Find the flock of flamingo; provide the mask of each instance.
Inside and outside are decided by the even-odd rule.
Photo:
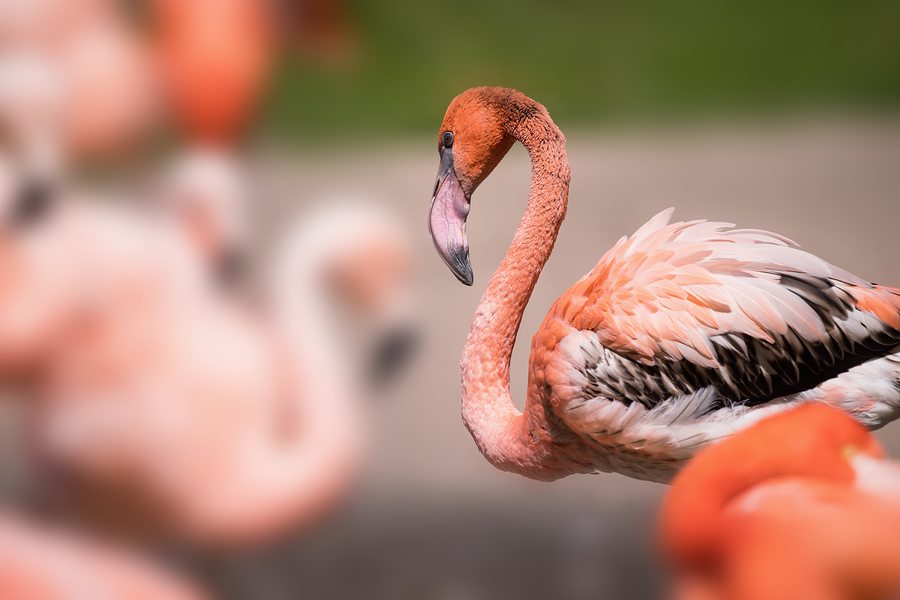
[[[369,369],[337,334],[341,319],[358,318],[380,347],[374,377],[390,376],[410,348],[411,250],[407,234],[391,217],[372,205],[329,206],[287,228],[256,296],[242,287],[240,270],[254,241],[246,223],[250,190],[241,166],[240,142],[264,90],[275,52],[276,19],[264,0],[156,0],[150,4],[157,33],[149,44],[113,0],[43,0],[5,4],[0,22],[0,378],[23,406],[30,497],[55,516],[52,523],[11,506],[0,511],[0,596],[12,598],[203,598],[208,592],[142,552],[145,543],[173,543],[193,548],[253,546],[313,522],[346,497],[360,466],[365,436],[360,413]],[[512,89],[484,87],[468,90],[452,100],[438,132],[439,165],[428,226],[440,256],[462,284],[474,285],[465,230],[473,193],[519,140],[532,161],[531,189],[524,216],[476,311],[461,359],[462,417],[479,450],[496,468],[547,482],[575,473],[611,472],[671,485],[659,518],[661,549],[673,571],[674,596],[685,600],[892,599],[900,593],[900,466],[887,459],[869,432],[900,416],[900,289],[872,284],[811,254],[778,234],[707,221],[672,222],[666,210],[620,241],[555,302],[532,341],[524,411],[517,410],[510,393],[510,363],[521,319],[565,217],[571,176],[565,138],[541,104]],[[168,116],[178,125],[188,149],[148,202],[124,201],[70,186],[66,173],[79,161],[114,155],[150,134]],[[318,51],[347,44],[335,4],[319,1],[303,4],[304,30]]]
[[[379,378],[390,376],[407,355],[413,326],[410,320],[411,251],[406,234],[386,211],[361,203],[332,203],[286,227],[256,299],[235,282],[251,241],[246,215],[249,192],[241,167],[239,142],[263,88],[273,49],[268,5],[254,0],[176,2],[161,0],[153,6],[160,31],[155,49],[129,30],[117,3],[100,0],[15,5],[2,39],[6,50],[0,59],[0,120],[4,134],[0,176],[2,219],[0,238],[0,375],[24,405],[25,460],[32,477],[27,495],[60,526],[6,508],[0,518],[0,596],[12,598],[203,598],[201,589],[141,554],[144,544],[173,544],[198,549],[253,546],[312,523],[342,500],[354,480],[365,447],[361,413],[371,365],[347,359],[355,346],[374,345]],[[161,181],[158,194],[142,204],[75,188],[65,177],[74,162],[121,151],[136,142],[165,107],[174,115],[189,149]],[[348,344],[340,340],[338,322],[351,316],[372,332]]]

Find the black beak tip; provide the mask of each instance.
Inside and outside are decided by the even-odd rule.
[[[51,208],[54,198],[53,188],[50,183],[41,179],[30,179],[25,181],[17,196],[13,211],[13,218],[15,222],[24,225],[40,220]]]
[[[454,274],[460,282],[467,286],[472,286],[474,282],[474,277],[468,254],[468,248],[458,248],[451,251],[450,256],[450,266]]]
[[[417,348],[419,340],[418,332],[414,329],[407,327],[390,332],[377,342],[370,370],[370,383],[377,386],[384,385],[397,376],[404,366],[414,354]]]
[[[459,281],[465,285],[471,287],[474,282],[474,278],[473,274],[470,270],[469,272],[461,274],[458,273],[456,274]]]
[[[219,255],[215,259],[213,267],[215,274],[215,278],[223,285],[227,287],[237,284],[240,280],[244,273],[246,265],[245,255],[239,248],[233,247],[228,247],[223,249]]]

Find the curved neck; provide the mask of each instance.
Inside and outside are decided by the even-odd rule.
[[[290,401],[287,408],[295,439],[291,446],[293,457],[299,460],[307,451],[312,455],[331,452],[336,440],[346,443],[361,436],[357,412],[358,381],[339,345],[332,300],[328,296],[325,273],[334,242],[308,226],[290,235],[286,246],[277,260],[272,297],[275,324],[289,362],[287,383]]]
[[[286,391],[283,419],[287,426],[286,436],[266,435],[248,465],[244,496],[238,494],[236,514],[228,514],[234,529],[244,526],[265,531],[288,522],[298,525],[315,518],[338,499],[352,481],[362,455],[363,433],[354,379],[340,353],[331,321],[334,312],[330,310],[322,275],[323,249],[311,246],[305,229],[277,258],[271,293],[273,324],[282,341],[285,355]]]
[[[503,470],[522,472],[539,479],[544,466],[543,456],[550,451],[533,436],[510,396],[510,360],[523,314],[541,272],[551,253],[567,208],[570,172],[566,154],[565,139],[542,106],[536,104],[523,112],[520,107],[514,112],[528,116],[509,123],[507,133],[522,142],[531,156],[532,178],[527,208],[504,258],[492,277],[477,309],[463,353],[461,367],[462,373],[463,419],[480,450],[491,463]]]

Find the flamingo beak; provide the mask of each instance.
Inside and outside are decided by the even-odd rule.
[[[448,149],[442,151],[439,171],[432,200],[429,222],[429,230],[436,249],[444,261],[459,281],[468,286],[472,286],[474,279],[469,257],[469,248],[466,233],[466,221],[470,207],[470,199],[461,186],[453,168],[452,152]]]
[[[375,386],[381,386],[387,384],[399,374],[415,353],[418,340],[418,331],[410,325],[402,324],[395,326],[381,334],[376,341],[376,345],[371,359],[369,371],[369,382]]]
[[[49,182],[38,178],[30,178],[24,182],[17,196],[13,210],[12,219],[18,225],[24,227],[39,221],[50,211],[55,200],[53,187]]]
[[[236,246],[228,245],[221,249],[213,260],[213,265],[214,275],[220,284],[226,287],[230,287],[238,284],[242,277],[246,268],[246,256],[242,249]]]

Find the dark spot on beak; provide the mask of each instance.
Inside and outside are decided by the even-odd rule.
[[[450,250],[449,259],[451,270],[460,282],[468,286],[472,286],[474,281],[474,277],[471,265],[469,259],[469,253],[468,248],[455,247]]]
[[[219,254],[214,263],[213,267],[217,281],[225,287],[231,287],[237,284],[244,274],[246,261],[244,253],[240,250],[236,248],[226,248]]]
[[[21,187],[16,198],[12,211],[12,217],[13,223],[19,226],[27,226],[41,220],[51,209],[55,199],[55,192],[52,185],[41,179],[28,179]]]
[[[385,385],[395,378],[413,354],[418,344],[418,332],[410,326],[389,331],[377,340],[375,346],[369,373],[370,383],[377,387]]]

